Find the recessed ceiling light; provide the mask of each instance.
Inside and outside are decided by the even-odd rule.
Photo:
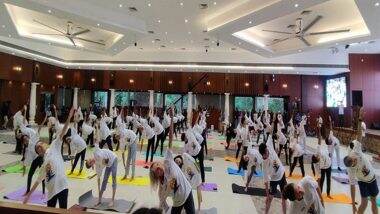
[[[187,21],[189,20],[185,19],[185,23],[189,22]]]
[[[124,6],[121,4],[119,4],[119,8],[122,8]]]
[[[179,4],[182,6],[185,4],[182,2]]]
[[[13,53],[12,51],[12,55],[15,55],[14,51]]]
[[[165,32],[166,36],[168,33],[169,32]]]
[[[53,43],[50,42],[47,44],[51,45]]]
[[[257,49],[254,51],[258,52],[260,50]]]
[[[154,39],[153,41],[152,39],[152,43],[155,43]]]
[[[97,24],[98,28],[100,25],[98,22]]]
[[[252,24],[252,21],[249,21],[249,24]]]
[[[216,2],[212,3],[215,5],[218,3]]]
[[[300,5],[296,4],[293,6],[297,8],[297,7]]]
[[[188,33],[189,34],[191,34],[190,30]]]
[[[52,11],[50,10],[48,10],[48,13],[52,13]]]
[[[380,6],[380,2],[376,2],[375,5],[376,7]]]
[[[335,43],[335,45],[339,45],[339,43]]]
[[[229,73],[232,71],[228,70],[228,74]]]
[[[2,28],[5,28],[5,25],[2,25]]]
[[[298,52],[302,52],[301,48],[299,51],[298,49]]]
[[[148,6],[151,7],[151,3],[148,3]]]
[[[160,19],[156,22],[160,23],[162,21]]]

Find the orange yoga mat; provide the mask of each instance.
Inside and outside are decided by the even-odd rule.
[[[224,159],[226,161],[238,163],[240,161],[238,160],[234,157],[229,156],[225,156]]]
[[[351,204],[352,202],[351,198],[347,195],[343,193],[337,194],[331,194],[332,199],[328,198],[326,194],[327,193],[323,193],[322,195],[324,202],[331,203],[338,203],[347,204]]]

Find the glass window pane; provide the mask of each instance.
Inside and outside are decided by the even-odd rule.
[[[98,107],[105,107],[105,108],[107,107],[108,97],[108,92],[102,91],[95,91],[94,94],[94,105]]]
[[[118,106],[129,106],[129,102],[130,98],[129,96],[129,92],[122,91],[119,91],[115,92],[115,105]]]
[[[253,98],[251,97],[235,97],[235,108],[239,111],[248,111],[250,112],[253,108]]]
[[[268,110],[274,112],[284,112],[284,98],[269,97],[268,100]],[[256,97],[255,100],[255,110],[258,111],[262,111],[264,107],[264,97]]]
[[[163,93],[154,93],[154,107],[157,107],[162,108],[163,106]]]
[[[182,95],[180,94],[165,94],[165,106],[167,107],[171,105],[179,99]],[[177,110],[180,110],[181,108],[181,103],[182,102],[178,101],[175,106]]]

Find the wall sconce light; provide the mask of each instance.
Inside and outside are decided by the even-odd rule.
[[[249,87],[250,84],[247,82],[245,83],[245,87]]]
[[[63,75],[62,74],[58,74],[60,75],[57,75],[58,80],[59,79],[63,79]]]
[[[91,78],[91,82],[95,82],[97,80],[95,78]]]
[[[288,86],[286,83],[282,85],[283,88],[287,88]]]
[[[11,85],[12,83],[12,81],[8,81],[8,84]]]
[[[169,79],[168,84],[172,85],[174,83],[172,82],[174,81],[170,80]]]
[[[212,82],[208,81],[206,83],[207,86],[211,85],[211,83]]]
[[[316,84],[312,87],[314,87],[314,89],[319,89],[319,85]]]
[[[133,79],[129,79],[129,83],[133,84],[134,82],[134,80]]]
[[[22,71],[22,67],[20,66],[15,66],[12,68],[14,71],[18,71],[18,72]]]

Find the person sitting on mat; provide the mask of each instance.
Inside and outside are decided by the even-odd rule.
[[[23,147],[22,152],[23,150],[23,159],[22,157],[23,166],[22,171],[23,171],[22,175],[24,176],[26,172],[26,166],[30,166],[28,173],[27,183],[27,187],[26,191],[24,195],[26,195],[30,190],[33,176],[37,168],[41,167],[43,163],[43,156],[39,156],[36,152],[35,147],[39,140],[39,134],[41,129],[43,125],[46,121],[47,120],[47,116],[46,115],[43,121],[39,126],[38,131],[35,131],[34,129],[27,127],[24,123],[20,125],[20,130],[22,135],[21,138],[20,137]],[[42,191],[44,195],[45,193],[45,183],[46,182],[42,181]],[[26,117],[24,114],[24,118],[26,121]]]
[[[262,171],[262,167],[263,159],[259,151],[253,148],[249,148],[246,155],[243,156],[244,160],[248,163],[247,170],[247,178],[245,191],[247,192],[248,190],[249,185],[254,174],[257,175],[258,175],[257,169],[261,169],[259,170]]]
[[[53,141],[49,147],[47,143],[41,141],[36,144],[35,149],[37,154],[44,157],[44,161],[40,171],[39,177],[35,182],[29,193],[25,196],[23,203],[27,203],[30,197],[35,190],[42,181],[45,180],[46,186],[48,192],[47,199],[47,207],[55,207],[58,201],[60,208],[67,209],[68,189],[68,181],[65,172],[64,160],[61,154],[61,148],[63,141],[63,137],[66,133],[69,127],[70,121],[73,116],[75,109],[71,108],[67,119],[63,128],[59,133],[57,137]]]
[[[320,145],[320,138],[318,141],[319,145],[317,147],[317,153],[312,156],[312,161],[311,165],[313,173],[313,175],[318,177],[319,186],[321,191],[323,192],[323,188],[325,177],[326,177],[327,186],[326,193],[327,191],[327,196],[328,198],[332,198],[330,193],[331,181],[331,164],[332,162],[326,147],[322,145]]]
[[[295,167],[298,161],[299,163],[302,175],[302,177],[305,177],[304,162],[303,164],[304,149],[301,144],[300,138],[297,133],[295,137],[295,139],[294,137],[290,143],[290,148],[291,146],[293,160],[291,165],[290,168],[289,176],[291,177]]]
[[[106,189],[109,178],[112,172],[112,200],[109,205],[111,208],[114,204],[115,197],[117,185],[116,181],[118,160],[116,154],[110,150],[106,149],[102,149],[99,147],[98,140],[100,139],[98,127],[96,127],[97,136],[97,140],[95,144],[94,150],[93,157],[86,160],[86,169],[94,168],[94,164],[97,176],[97,183],[99,196],[99,200],[97,204],[99,206],[102,202],[102,198],[103,194]],[[105,167],[104,174],[102,184],[101,181],[101,177]]]
[[[183,173],[184,174],[191,185],[193,189],[197,190],[198,207],[198,211],[200,211],[202,200],[202,195],[201,191],[202,183],[201,177],[200,170],[198,165],[193,157],[187,153],[183,153],[182,155],[179,155],[174,158],[175,163],[180,167]]]
[[[324,203],[320,189],[317,182],[310,176],[306,176],[300,180],[297,184],[291,183],[286,185],[283,192],[283,197],[291,201],[290,212],[288,213],[295,214],[307,214],[311,213],[316,214],[324,214],[325,212]]]
[[[125,174],[122,180],[125,180],[129,174],[129,170],[131,165],[132,167],[132,175],[130,180],[133,180],[135,176],[136,155],[137,149],[138,137],[132,130],[125,128],[125,124],[121,126],[119,131],[119,135],[116,136],[118,139],[120,143],[120,148],[122,152],[123,165],[124,165],[125,170]],[[128,153],[127,160],[125,160],[125,150],[127,150],[128,148]]]
[[[259,147],[259,151],[263,158],[263,176],[265,184],[265,187],[267,195],[266,201],[265,214],[268,214],[270,209],[271,203],[277,191],[277,186],[281,186],[279,187],[282,194],[284,187],[287,183],[285,175],[285,170],[280,159],[278,157],[273,147],[272,139],[271,135],[269,135],[267,143],[261,143]],[[284,214],[286,214],[286,201],[282,196],[282,210]]]
[[[76,152],[73,165],[69,174],[73,174],[74,170],[75,169],[78,162],[79,158],[81,159],[80,168],[78,175],[81,175],[83,169],[85,158],[87,145],[83,138],[76,132],[75,128],[69,128],[71,129],[70,136],[67,134],[65,135],[63,139],[64,141],[65,142],[71,145],[72,150]]]
[[[377,185],[377,181],[374,169],[372,165],[368,159],[367,159],[363,153],[353,150],[351,153],[344,158],[344,163],[348,170],[347,171],[349,176],[350,186],[352,205],[352,209],[353,213],[364,213],[367,207],[368,202],[368,198],[370,198],[371,204],[372,213],[378,213],[378,210],[376,202],[376,198],[379,192],[378,186]],[[361,204],[357,209],[355,202],[355,193],[356,189],[355,185],[357,181],[359,187],[361,198]],[[360,145],[358,149],[361,149]]]

